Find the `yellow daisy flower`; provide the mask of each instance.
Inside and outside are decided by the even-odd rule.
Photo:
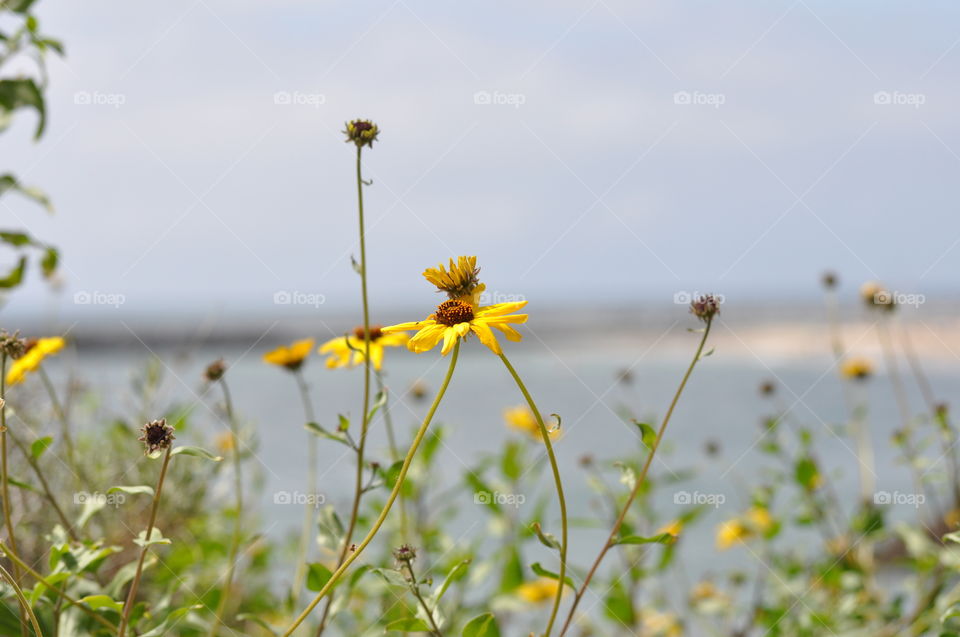
[[[479,269],[476,264],[477,256],[459,256],[456,263],[452,257],[447,268],[441,263],[435,268],[427,268],[423,273],[424,277],[441,291],[446,293],[450,299],[469,301],[476,306],[485,287],[478,279]]]
[[[767,533],[773,528],[775,523],[766,507],[754,506],[742,516],[722,523],[718,528],[716,539],[716,545],[719,550],[725,550],[736,544]]]
[[[676,615],[669,613],[663,613],[652,610],[645,610],[643,613],[643,634],[659,637],[680,637],[683,633],[683,628]]]
[[[843,377],[849,379],[860,380],[864,380],[873,374],[873,365],[868,359],[862,358],[848,358],[842,362],[840,370]]]
[[[312,338],[297,341],[288,346],[281,346],[263,355],[264,362],[284,367],[292,371],[298,370],[302,365],[306,358],[310,353],[316,341]]]
[[[674,537],[678,537],[682,531],[684,525],[682,521],[678,520],[673,520],[673,521],[664,526],[656,532],[659,535],[665,533],[667,533]]]
[[[523,600],[529,603],[539,603],[554,599],[557,595],[558,581],[550,578],[543,577],[536,580],[524,583],[517,587],[515,594]]]
[[[329,355],[325,363],[328,368],[339,368],[359,365],[364,362],[365,351],[364,328],[360,326],[354,329],[353,335],[336,337],[322,344],[318,350],[321,355]],[[377,371],[381,370],[385,347],[395,347],[405,345],[410,337],[405,333],[385,334],[381,326],[371,326],[369,332],[369,347],[371,363]]]
[[[13,362],[6,375],[6,385],[13,385],[22,381],[28,373],[36,371],[44,359],[57,353],[65,347],[65,340],[61,337],[46,337],[27,341],[25,353]]]
[[[537,441],[541,441],[542,439],[539,427],[535,417],[531,409],[525,405],[504,409],[503,416],[505,421],[508,426],[525,434]],[[551,440],[555,440],[560,437],[561,432],[558,428],[550,432],[548,428],[548,434]]]
[[[503,303],[482,307],[478,307],[466,301],[460,300],[448,300],[438,306],[436,312],[423,321],[405,323],[382,328],[385,333],[417,330],[417,332],[407,343],[408,348],[415,353],[423,353],[433,348],[443,340],[442,354],[446,355],[457,341],[471,333],[476,334],[481,343],[499,355],[502,350],[491,328],[499,329],[510,341],[519,341],[523,337],[510,325],[526,323],[528,315],[511,313],[526,306],[526,301]]]
[[[726,550],[749,537],[749,530],[738,518],[721,523],[717,530],[716,541],[716,547],[720,550]]]

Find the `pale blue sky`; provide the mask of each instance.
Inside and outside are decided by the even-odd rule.
[[[4,135],[1,167],[50,192],[58,212],[50,219],[30,204],[5,197],[4,223],[28,228],[62,247],[64,290],[58,304],[73,313],[76,291],[124,295],[123,312],[165,307],[197,311],[223,306],[269,312],[280,289],[322,295],[329,309],[355,304],[357,283],[348,256],[357,253],[352,152],[338,134],[346,118],[372,117],[382,126],[381,140],[366,157],[371,282],[374,299],[383,305],[435,300],[418,276],[422,268],[458,253],[479,254],[489,289],[552,302],[610,301],[667,303],[675,290],[714,290],[744,297],[813,295],[820,271],[833,267],[850,283],[878,277],[902,291],[956,292],[960,252],[960,137],[956,78],[960,65],[960,7],[952,3],[778,2],[620,2],[482,3],[177,0],[161,3],[40,1],[41,26],[67,44],[67,59],[52,62],[48,134],[34,146],[29,114]],[[15,301],[21,309],[47,307],[50,292],[34,276]],[[476,103],[481,90],[497,104]],[[280,91],[294,104],[276,103]]]

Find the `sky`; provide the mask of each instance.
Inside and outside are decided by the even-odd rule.
[[[46,190],[57,209],[53,215],[11,194],[0,201],[5,226],[24,228],[60,247],[64,257],[59,292],[42,282],[36,271],[10,301],[19,311],[200,313],[216,308],[256,313],[355,307],[358,283],[349,260],[358,255],[353,148],[342,141],[345,119],[373,118],[383,132],[364,158],[371,295],[380,306],[432,304],[437,298],[419,275],[423,268],[458,254],[478,254],[489,291],[557,305],[664,304],[681,292],[712,291],[752,299],[814,296],[821,271],[832,268],[851,286],[876,278],[905,293],[956,294],[960,262],[958,73],[960,61],[960,5],[944,2],[917,3],[797,1],[472,3],[177,0],[161,3],[39,1],[41,29],[65,42],[67,56],[50,62],[48,133],[35,144],[32,114],[23,114],[1,138],[0,168]]]

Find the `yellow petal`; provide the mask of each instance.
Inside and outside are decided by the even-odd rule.
[[[502,352],[501,348],[495,336],[489,326],[482,322],[477,321],[471,324],[472,331],[476,334],[481,343],[487,347],[496,354],[501,354]]]
[[[443,336],[447,327],[433,323],[423,328],[408,341],[407,345],[410,350],[416,353],[421,353],[429,350],[436,346]]]
[[[522,308],[527,305],[527,301],[520,301],[518,302],[513,302],[501,303],[478,308],[476,315],[478,316],[499,316],[511,313]]]

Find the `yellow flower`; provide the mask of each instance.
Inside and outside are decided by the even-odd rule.
[[[215,447],[222,453],[226,454],[234,449],[235,444],[234,435],[230,432],[223,432],[216,435],[214,442]]]
[[[864,380],[873,374],[873,365],[868,359],[862,358],[848,358],[843,361],[841,365],[841,375],[847,379]]]
[[[288,346],[281,346],[263,355],[263,360],[268,363],[275,365],[282,366],[292,371],[298,370],[302,365],[304,361],[314,347],[315,340],[311,338],[296,341]]]
[[[423,273],[424,277],[441,291],[446,293],[451,300],[462,300],[477,304],[479,295],[486,287],[478,280],[479,268],[476,264],[477,256],[459,256],[456,262],[451,258],[447,268],[441,263],[435,268],[427,268]]]
[[[25,353],[13,362],[6,376],[6,385],[13,385],[22,381],[28,373],[35,371],[46,357],[58,353],[65,345],[65,340],[60,337],[46,337],[27,342]]]
[[[358,147],[367,146],[372,148],[372,144],[376,140],[379,133],[379,129],[377,125],[369,120],[356,119],[346,123],[346,128],[343,132],[347,135],[347,142],[354,142]]]
[[[774,521],[767,508],[764,507],[754,506],[747,513],[746,518],[749,524],[755,532],[762,534],[766,533],[772,529],[774,525]]]
[[[556,598],[559,582],[553,579],[542,577],[537,580],[521,584],[515,591],[516,595],[526,602],[533,603],[539,603]]]
[[[505,421],[508,426],[525,434],[537,441],[541,441],[542,438],[538,424],[532,411],[526,406],[517,406],[503,410],[503,416]],[[560,428],[552,431],[548,430],[548,434],[551,440],[555,440],[559,438],[561,434]]]
[[[661,528],[657,533],[659,535],[665,533],[667,533],[675,537],[679,536],[683,529],[683,522],[679,520],[674,520]]]
[[[742,516],[722,523],[718,528],[716,539],[716,545],[719,550],[726,550],[735,544],[767,533],[774,528],[775,523],[767,508],[759,506],[753,506]]]
[[[526,323],[528,315],[511,313],[526,306],[526,301],[503,303],[482,307],[478,307],[468,302],[460,300],[448,300],[438,306],[436,312],[423,321],[404,323],[383,328],[384,333],[418,330],[407,344],[408,348],[416,353],[423,353],[433,348],[443,340],[442,354],[446,355],[457,341],[471,333],[476,334],[481,343],[499,355],[502,350],[491,328],[495,328],[502,332],[508,340],[519,341],[523,337],[510,325]]]
[[[716,545],[719,550],[727,550],[735,544],[748,538],[750,534],[746,526],[739,519],[733,519],[722,523],[718,528],[716,538]]]
[[[663,613],[652,610],[645,610],[643,613],[643,634],[653,637],[680,637],[683,633],[682,626],[676,616],[671,613]]]
[[[327,368],[339,368],[363,364],[365,353],[364,327],[355,328],[353,335],[336,337],[322,344],[318,350],[321,355],[328,355],[326,362]],[[379,371],[382,367],[385,346],[393,347],[405,345],[409,339],[406,333],[385,334],[380,326],[371,326],[369,332],[370,337],[369,342],[370,357],[373,367]]]

